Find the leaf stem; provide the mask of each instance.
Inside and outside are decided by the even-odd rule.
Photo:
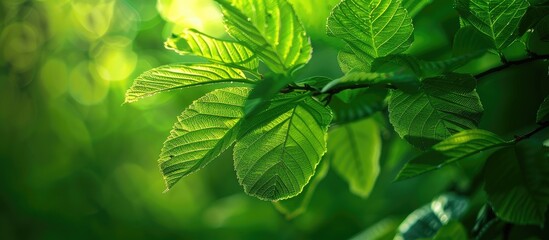
[[[545,60],[549,59],[549,54],[543,55],[535,55],[535,54],[530,57],[521,60],[515,61],[507,61],[505,62],[501,65],[487,70],[476,75],[475,76],[476,79],[480,79],[508,68],[512,66],[517,66],[537,61],[541,60]]]
[[[543,130],[549,127],[549,121],[547,121],[545,122],[539,123],[539,125],[537,128],[530,132],[524,135],[520,136],[515,136],[514,144],[515,143],[517,143],[529,138]]]

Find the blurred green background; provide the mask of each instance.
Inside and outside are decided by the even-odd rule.
[[[0,12],[0,239],[344,239],[357,234],[373,224],[386,219],[400,220],[449,188],[462,185],[477,171],[479,166],[450,168],[404,182],[391,183],[401,165],[417,152],[395,136],[389,127],[385,132],[381,175],[371,196],[367,200],[351,195],[345,182],[332,172],[320,184],[306,213],[290,222],[276,211],[271,204],[245,195],[236,179],[229,152],[199,172],[184,179],[168,193],[162,193],[165,187],[156,162],[162,144],[178,115],[195,99],[207,92],[207,88],[198,88],[150,98],[135,104],[122,105],[124,93],[135,77],[153,67],[175,62],[194,61],[191,57],[177,55],[163,48],[163,41],[172,33],[187,27],[193,27],[215,36],[225,36],[217,6],[208,0],[165,0],[153,1],[109,0],[2,0]],[[511,82],[494,84],[488,79],[480,91],[487,111],[483,127],[509,136],[512,129],[519,129],[532,123],[536,106],[547,91],[546,79],[533,79],[534,84],[522,85]],[[450,0],[432,3],[414,21],[416,25],[416,41],[409,52],[430,59],[450,57],[452,37],[459,25]],[[322,75],[335,77],[341,75],[336,60],[336,48],[342,44],[329,39],[324,34],[325,19],[336,0],[325,1],[316,8],[310,8],[311,1],[293,0],[294,5],[312,35],[315,50],[312,62],[300,73],[304,76]],[[489,58],[475,68],[494,65],[494,58]],[[525,66],[536,70],[530,74],[543,74],[544,67]],[[514,121],[501,121],[514,114],[521,116]],[[531,96],[516,102],[514,96]]]

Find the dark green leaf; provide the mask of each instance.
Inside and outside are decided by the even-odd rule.
[[[483,108],[478,95],[475,89],[476,85],[476,80],[472,77],[468,75],[454,74],[433,78],[429,78],[422,81],[420,89],[414,92],[409,92],[397,90],[392,90],[389,105],[389,114],[390,120],[396,131],[400,136],[418,148],[425,149],[450,136],[463,130],[476,128],[483,112]]]
[[[249,92],[249,88],[224,88],[212,92],[197,100],[186,109],[178,119],[173,128],[163,147],[160,155],[159,162],[168,190],[181,178],[201,169],[213,160],[234,143],[238,134],[243,114],[243,106]]]
[[[125,102],[128,103],[134,102],[146,97],[154,95],[158,93],[184,88],[211,84],[234,83],[255,83],[251,80],[248,80],[242,71],[219,65],[213,64],[196,64],[192,65],[180,64],[173,64],[152,69],[140,75],[134,82],[132,86],[126,93]]]
[[[239,43],[217,39],[193,29],[187,29],[177,35],[172,35],[165,43],[165,47],[182,55],[191,54],[205,58],[213,62],[230,66],[239,67],[252,70],[257,69],[259,61],[253,52]]]
[[[364,198],[368,196],[372,190],[380,170],[379,161],[381,150],[381,140],[379,128],[376,121],[371,118],[334,127],[330,132],[328,138],[328,155],[334,168],[349,184],[351,192]]]
[[[497,216],[503,220],[517,224],[534,224],[541,225],[544,223],[547,206],[549,203],[549,149],[540,142],[532,140],[526,140],[521,142],[515,148],[506,148],[499,151],[490,157],[485,167],[485,190],[488,195],[488,199],[492,206]]]
[[[545,17],[549,15],[549,6],[530,6],[527,11],[523,18],[521,20],[519,27],[519,35],[523,35],[525,33],[530,29],[532,29]]]
[[[368,228],[362,232],[351,238],[350,240],[393,240],[394,236],[399,225],[402,219],[394,218],[388,218],[379,222]]]
[[[381,57],[402,52],[406,50],[410,45],[413,39],[413,31],[412,20],[407,14],[406,10],[401,6],[399,0],[374,0],[370,1],[348,0],[344,0],[334,8],[331,15],[328,19],[327,28],[329,35],[343,39],[360,60],[366,65],[370,65],[375,58]]]
[[[537,113],[537,122],[539,123],[549,121],[549,96],[547,97],[546,97],[540,106]]]
[[[215,0],[222,6],[222,10],[224,15],[228,33],[259,56],[264,63],[272,70],[277,73],[284,74],[288,74],[299,68],[307,63],[311,57],[312,49],[309,38],[306,33],[304,28],[297,17],[291,5],[285,0],[234,0],[230,3],[226,0]]]
[[[510,144],[491,132],[479,129],[473,129],[469,130],[466,130],[453,135],[432,147],[432,149],[414,158],[406,164],[398,175],[397,180],[403,180],[411,178],[430,171],[435,170],[443,166],[472,156],[482,152],[507,146]]]
[[[465,26],[460,28],[456,34],[454,38],[453,49],[453,54],[456,56],[461,56],[480,51],[483,51],[491,48],[492,44],[490,38],[480,32],[472,26]]]
[[[417,79],[414,75],[406,74],[401,74],[393,72],[382,73],[380,72],[373,72],[351,71],[342,77],[334,80],[326,85],[322,90],[322,92],[328,92],[335,89],[363,88],[374,86],[382,84],[391,84],[396,86],[403,85],[413,85],[417,83]]]
[[[463,20],[470,24],[492,40],[492,47],[498,50],[504,49],[516,40],[518,36],[518,26],[529,5],[528,0],[456,0],[456,8]]]
[[[264,200],[276,201],[289,198],[299,194],[312,177],[319,162],[326,151],[326,140],[327,130],[332,118],[331,111],[308,95],[296,93],[291,93],[278,96],[272,100],[269,108],[259,113],[253,118],[247,119],[242,128],[240,137],[234,148],[235,168],[239,182],[243,185],[246,193]]]
[[[468,200],[460,196],[452,194],[447,194],[439,197],[428,204],[414,211],[403,221],[399,227],[399,231],[395,239],[412,239],[429,238],[434,237],[440,228],[447,224],[452,220],[458,219],[466,210],[468,206]]]
[[[341,124],[358,120],[368,117],[386,108],[386,102],[385,100],[388,93],[386,89],[376,88],[371,88],[365,89],[346,90],[334,96],[329,104],[334,114],[334,122]]]

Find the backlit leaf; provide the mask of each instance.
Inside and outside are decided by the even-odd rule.
[[[304,28],[295,13],[291,5],[285,0],[234,0],[230,3],[226,0],[215,0],[222,6],[226,27],[229,34],[258,55],[265,64],[272,70],[277,73],[288,74],[307,63],[311,57],[312,49],[309,38],[306,33]]]
[[[529,3],[527,0],[456,0],[456,8],[462,18],[492,40],[492,45],[498,50],[505,48],[515,41],[518,36],[518,27],[522,17],[526,13]]]
[[[230,146],[234,143],[238,134],[243,116],[243,106],[249,92],[249,88],[225,88],[216,90],[193,102],[182,114],[178,119],[171,132],[162,149],[159,160],[160,167],[164,176],[168,190],[181,178],[202,168],[217,157]]]
[[[429,151],[425,152],[411,160],[405,165],[399,174],[396,180],[402,180],[414,177],[421,174],[437,169],[443,166],[472,156],[482,152],[507,146],[510,144],[491,132],[479,129],[472,129],[470,130],[466,130],[453,135],[432,147]]]
[[[240,44],[235,42],[217,39],[193,29],[187,29],[177,35],[172,35],[165,43],[165,47],[183,55],[191,54],[205,58],[213,62],[237,67],[241,67],[252,70],[257,69],[258,65],[258,60],[256,56],[252,51]]]
[[[380,170],[379,162],[381,151],[381,140],[379,128],[376,121],[371,118],[334,127],[329,133],[328,142],[328,155],[334,168],[349,184],[351,192],[364,198],[368,196],[372,190]]]
[[[349,47],[364,64],[369,65],[376,58],[398,53],[405,51],[410,45],[413,39],[413,30],[412,21],[403,7],[400,0],[375,0],[369,1],[349,0],[345,0],[335,7],[331,15],[328,19],[327,28],[329,35],[343,39],[347,43]]]
[[[332,117],[331,111],[316,100],[305,94],[290,93],[277,96],[272,100],[269,108],[259,113],[253,118],[247,119],[241,131],[241,135],[234,148],[235,168],[239,182],[243,186],[246,193],[264,200],[278,201],[295,196],[300,193],[312,177],[319,162],[326,151],[326,143],[327,129]]]
[[[179,89],[210,84],[237,83],[249,84],[254,82],[252,80],[248,80],[242,71],[214,64],[196,64],[192,65],[184,64],[171,64],[152,69],[140,75],[134,82],[131,88],[126,92],[125,101],[127,103],[135,102],[145,97],[151,96],[159,93]]]
[[[454,74],[449,75],[433,78],[424,79],[421,83],[420,90],[411,92],[398,90],[392,90],[389,105],[389,118],[397,133],[403,138],[415,146],[421,149],[425,149],[450,136],[463,130],[477,128],[483,109],[480,99],[475,89],[476,85],[476,80],[472,77],[468,75]]]

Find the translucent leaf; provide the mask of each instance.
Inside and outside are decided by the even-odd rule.
[[[151,96],[159,93],[179,89],[210,84],[233,83],[253,83],[253,81],[247,79],[242,71],[214,64],[196,64],[192,65],[180,64],[171,64],[152,69],[140,75],[134,82],[131,88],[126,92],[125,101],[127,103],[135,102],[145,97]]]
[[[408,13],[410,17],[414,17],[415,16],[424,8],[428,5],[434,1],[432,0],[402,0],[402,6],[409,11],[408,12]]]
[[[226,27],[229,34],[258,55],[261,59],[269,68],[275,72],[283,74],[290,73],[308,62],[311,57],[312,51],[310,40],[290,4],[285,0],[234,0],[230,3],[226,0],[215,0],[221,5],[225,20]]]
[[[216,90],[193,102],[182,114],[178,119],[173,128],[162,149],[159,160],[160,167],[165,179],[168,190],[181,178],[202,168],[217,157],[230,146],[233,144],[237,137],[243,115],[243,106],[249,92],[249,88],[225,88]]]
[[[312,177],[319,162],[326,151],[326,143],[327,129],[332,117],[331,111],[308,95],[296,93],[290,93],[277,96],[272,100],[269,108],[259,113],[253,118],[247,119],[234,149],[235,168],[239,182],[244,188],[245,192],[260,199],[273,201],[286,199],[295,196],[300,193]]]
[[[252,70],[257,69],[259,63],[257,57],[251,50],[240,44],[235,42],[222,40],[212,37],[193,29],[187,29],[177,35],[172,35],[165,43],[165,47],[183,55],[190,54],[203,57],[213,62],[235,67],[241,67]]]
[[[491,132],[479,129],[473,129],[469,130],[466,130],[453,135],[432,147],[432,149],[418,156],[411,160],[403,167],[396,180],[402,180],[414,177],[427,172],[438,169],[443,166],[472,156],[482,152],[507,146],[510,144]]]
[[[518,36],[518,27],[522,17],[526,13],[529,3],[527,0],[456,0],[456,8],[462,18],[492,40],[492,45],[498,50],[505,48],[515,41]]]
[[[537,122],[539,123],[549,121],[549,96],[547,97],[546,97],[540,106],[537,113]]]
[[[369,71],[370,69],[370,64],[367,64],[356,55],[353,51],[349,45],[346,45],[338,54],[338,62],[341,69],[343,73],[347,73],[354,70],[355,71]]]
[[[392,90],[389,105],[389,115],[390,121],[399,135],[415,146],[421,149],[425,149],[450,136],[463,130],[476,128],[483,112],[483,108],[478,95],[475,89],[476,85],[476,80],[472,77],[468,75],[454,74],[433,78],[429,78],[422,81],[419,91],[410,92],[397,90]]]
[[[252,117],[260,111],[265,109],[269,104],[271,99],[277,95],[281,90],[289,84],[295,80],[292,78],[281,75],[273,75],[265,78],[257,83],[251,93],[245,105],[245,116],[248,118]]]
[[[399,227],[399,231],[395,239],[401,240],[414,239],[429,238],[434,237],[438,230],[451,221],[459,218],[467,209],[469,201],[463,197],[452,194],[445,194],[432,201],[432,202],[414,211],[403,221]]]
[[[334,168],[349,184],[351,192],[364,198],[368,196],[372,190],[380,170],[379,162],[380,158],[382,141],[380,135],[379,127],[374,119],[370,118],[360,121],[346,124],[334,127],[329,133],[328,142],[328,155]]]
[[[440,228],[436,235],[434,236],[433,240],[468,240],[467,232],[461,223],[455,221],[451,221],[453,222],[450,222],[446,225]]]
[[[545,216],[549,202],[549,149],[541,144],[541,142],[527,140],[520,143],[514,148],[506,148],[499,151],[490,157],[485,166],[485,190],[488,195],[488,200],[492,206],[497,216],[503,220],[517,224],[533,224],[542,225],[545,220]]]
[[[406,10],[401,6],[399,0],[375,0],[369,1],[345,0],[335,7],[331,15],[328,19],[327,28],[329,35],[343,39],[362,62],[368,65],[376,58],[405,51],[410,45],[413,39],[413,31],[412,20],[407,14]]]

